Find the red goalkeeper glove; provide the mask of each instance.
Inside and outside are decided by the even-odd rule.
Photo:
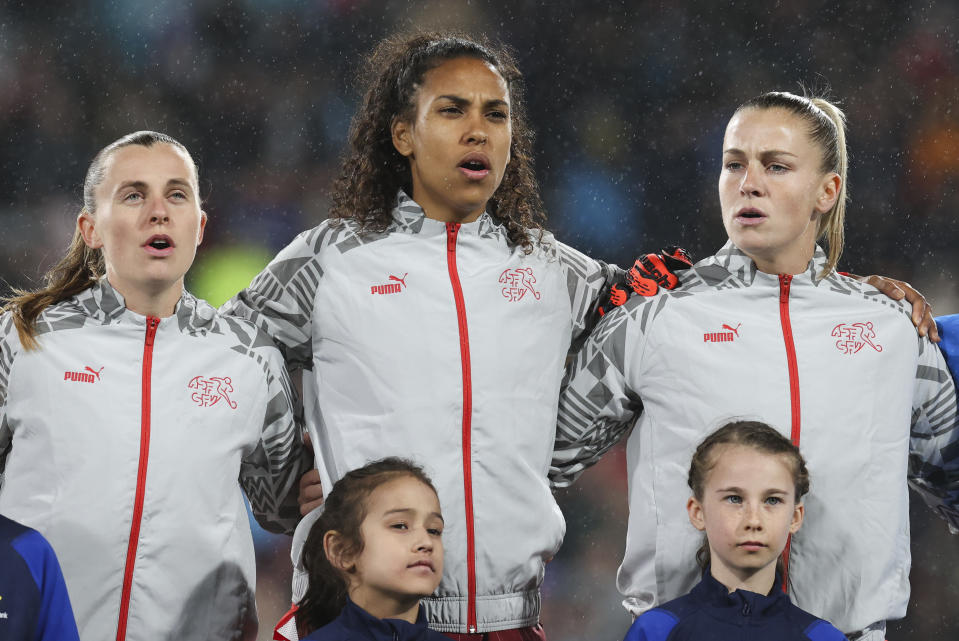
[[[670,246],[657,253],[651,253],[640,256],[629,270],[625,272],[624,277],[611,286],[608,298],[599,305],[599,314],[603,315],[610,310],[625,303],[631,295],[652,296],[658,292],[660,287],[673,290],[680,282],[676,272],[692,267],[692,262],[687,252],[678,246]]]

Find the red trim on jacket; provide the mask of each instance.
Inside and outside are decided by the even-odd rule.
[[[798,447],[800,442],[801,422],[800,394],[798,374],[798,366],[789,311],[789,298],[792,275],[780,275],[780,299],[779,304],[781,324],[786,352],[789,378],[791,417],[791,442]],[[791,535],[787,540],[783,555],[783,591],[787,591],[788,585],[789,556],[791,544]]]
[[[471,426],[472,404],[471,371],[468,329],[463,293],[456,265],[456,243],[460,223],[447,223],[447,264],[457,313],[462,371],[463,405],[462,422],[462,452],[467,543],[468,602],[467,619],[468,633],[475,633],[477,628],[474,518],[473,509],[471,467]]]
[[[149,453],[151,406],[151,379],[153,348],[155,335],[161,319],[148,316],[144,344],[141,385],[142,392],[141,409],[141,424],[140,447],[134,507],[122,586],[116,640],[121,641],[125,640],[132,585],[143,507]]]
[[[290,608],[279,620],[274,627],[272,641],[289,641],[307,636],[307,634],[300,634],[300,629],[296,617],[298,610],[298,604],[293,603]]]

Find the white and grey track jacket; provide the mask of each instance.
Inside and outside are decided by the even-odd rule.
[[[683,275],[681,287],[652,298],[635,297],[603,318],[578,355],[561,394],[553,477],[563,486],[594,461],[637,421],[627,445],[630,512],[625,556],[617,577],[627,607],[634,615],[688,592],[700,577],[694,559],[703,536],[690,525],[684,506],[690,492],[686,482],[691,453],[705,435],[732,418],[752,418],[771,423],[798,442],[812,476],[804,526],[793,538],[788,569],[796,605],[828,620],[847,633],[906,614],[910,560],[907,477],[955,524],[959,494],[959,437],[954,386],[940,351],[915,333],[907,307],[854,280],[834,273],[816,281],[826,259],[819,247],[806,272],[789,277],[761,273],[747,256],[730,244]]]
[[[432,626],[439,631],[493,631],[537,624],[545,562],[557,552],[566,527],[547,481],[554,436],[558,393],[571,340],[583,331],[598,294],[615,271],[559,243],[547,234],[530,255],[508,243],[505,229],[486,213],[470,224],[448,224],[425,217],[421,208],[401,191],[391,226],[384,233],[360,234],[350,220],[336,226],[325,223],[298,236],[226,309],[250,318],[277,339],[289,365],[305,367],[304,405],[323,485],[328,488],[350,470],[387,455],[406,456],[423,465],[437,487],[444,515],[445,574],[436,594],[425,602]]]
[[[39,350],[23,350],[9,312],[0,318],[0,513],[39,530],[50,540],[61,562],[82,639],[143,641],[256,638],[255,558],[241,484],[259,521],[271,530],[291,531],[298,520],[297,480],[310,463],[300,443],[291,410],[289,380],[280,355],[268,337],[243,320],[220,316],[213,307],[184,292],[171,318],[145,318],[126,309],[123,300],[104,278],[91,288],[44,311],[37,322]]]

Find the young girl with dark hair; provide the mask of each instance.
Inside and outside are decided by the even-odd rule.
[[[959,502],[959,435],[955,389],[941,352],[926,339],[917,337],[907,308],[862,283],[836,272],[845,215],[847,162],[844,115],[830,102],[776,91],[746,102],[735,111],[725,132],[719,186],[722,218],[730,240],[719,252],[684,272],[680,287],[645,300],[637,297],[605,316],[577,356],[561,398],[554,465],[568,483],[635,423],[627,445],[630,511],[625,557],[617,577],[626,608],[635,615],[689,591],[699,576],[691,559],[699,538],[671,508],[685,493],[681,465],[706,427],[731,416],[749,415],[786,428],[793,443],[800,444],[817,483],[805,504],[810,523],[784,554],[791,595],[799,607],[831,621],[852,638],[882,641],[886,620],[905,615],[909,592],[908,482],[940,513],[955,519]],[[816,245],[822,237],[828,240],[828,253]]]
[[[420,599],[433,593],[441,579],[444,559],[442,538],[444,523],[436,490],[421,468],[403,459],[389,457],[350,471],[336,483],[326,498],[323,513],[313,526],[304,546],[303,561],[309,577],[309,587],[297,609],[297,620],[301,626],[314,631],[305,638],[310,641],[344,641],[348,639],[367,639],[374,641],[448,641],[448,637],[429,629],[424,611],[419,605]]]
[[[772,427],[761,422],[734,421],[713,432],[696,449],[689,468],[688,484],[693,493],[686,504],[689,521],[698,531],[705,532],[705,540],[697,558],[704,576],[691,593],[643,613],[628,630],[625,641],[699,641],[736,641],[744,637],[790,641],[838,641],[846,638],[835,627],[793,605],[781,587],[781,555],[790,537],[800,530],[804,515],[803,498],[809,489],[809,475],[799,449]]]
[[[207,215],[201,210],[196,166],[185,147],[167,135],[145,131],[128,135],[103,148],[89,166],[83,192],[84,205],[68,255],[48,274],[45,288],[13,295],[0,318],[0,512],[44,534],[59,557],[82,639],[255,639],[255,558],[241,485],[259,522],[272,531],[291,531],[298,520],[296,481],[308,465],[293,419],[290,384],[281,357],[267,336],[245,321],[224,316],[184,290],[183,281],[202,237]]]

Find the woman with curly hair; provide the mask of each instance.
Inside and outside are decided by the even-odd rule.
[[[511,56],[500,47],[461,36],[429,34],[381,42],[366,63],[366,94],[351,127],[349,152],[333,188],[330,219],[297,237],[226,309],[253,321],[274,336],[291,368],[303,369],[304,408],[322,485],[328,488],[350,470],[388,455],[420,461],[434,481],[449,524],[444,535],[448,563],[435,596],[424,601],[432,627],[457,639],[482,639],[495,630],[501,639],[542,639],[539,590],[546,563],[559,548],[566,527],[546,478],[553,446],[559,387],[569,346],[585,329],[599,293],[618,271],[555,241],[542,227],[544,214],[532,166],[532,134],[524,118],[522,78]],[[294,558],[314,518],[307,517],[299,528]],[[303,594],[303,579],[294,578],[294,600]]]

